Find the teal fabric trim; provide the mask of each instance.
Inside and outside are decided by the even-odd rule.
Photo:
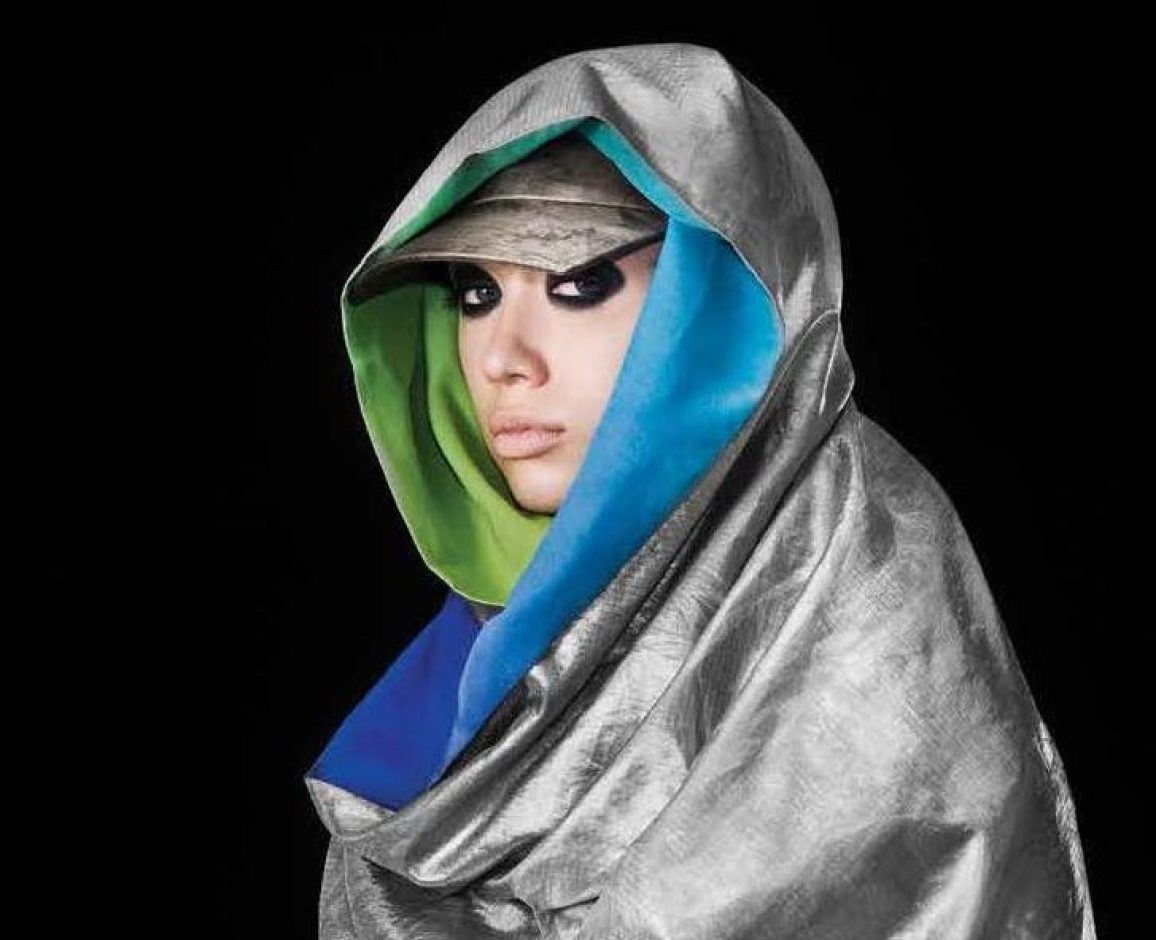
[[[555,638],[589,604],[693,487],[744,423],[767,390],[783,345],[781,321],[770,294],[731,245],[682,201],[612,126],[592,119],[579,128],[670,220],[647,296],[608,405],[572,487],[503,610],[487,623],[472,647],[459,684],[457,713],[442,764],[442,773],[476,734],[493,710]]]
[[[714,228],[698,217],[673,190],[669,188],[621,134],[612,126],[599,120],[589,119],[574,129],[615,164],[628,181],[648,199],[663,210],[670,217],[688,226],[714,232]]]

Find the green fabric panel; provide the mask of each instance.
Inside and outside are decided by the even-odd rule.
[[[425,562],[450,586],[468,598],[490,604],[504,604],[518,577],[528,564],[553,516],[527,512],[517,505],[481,434],[458,358],[456,309],[450,289],[433,284],[411,284],[349,308],[345,321],[346,340],[362,412],[376,452],[401,513]]]

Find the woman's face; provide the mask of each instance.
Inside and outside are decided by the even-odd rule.
[[[494,262],[452,263],[451,278],[459,308],[459,351],[462,368],[489,451],[502,471],[518,503],[528,511],[556,513],[571,486],[608,401],[646,294],[661,245],[658,241],[617,259],[598,261],[564,278],[534,267]]]

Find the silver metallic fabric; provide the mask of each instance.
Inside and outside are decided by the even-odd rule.
[[[439,782],[397,812],[320,781],[308,781],[315,806],[331,837],[322,877],[319,922],[321,938],[531,938],[734,940],[741,938],[1091,938],[1096,936],[1076,820],[1062,762],[1031,697],[980,565],[949,496],[900,444],[856,408],[840,324],[842,281],[838,229],[830,196],[812,156],[780,111],[714,50],[690,44],[660,44],[589,51],[554,60],[521,77],[482,105],[445,146],[390,219],[375,246],[406,224],[464,159],[552,123],[589,115],[612,123],[686,202],[729,240],[769,290],[783,319],[786,345],[770,386],[755,412],[685,499],[524,677]]]

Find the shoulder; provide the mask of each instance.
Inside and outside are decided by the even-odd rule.
[[[978,775],[1014,780],[1026,747],[1030,753],[1039,718],[982,566],[949,495],[924,466],[883,428],[855,410],[834,430],[850,470],[837,498],[843,504],[829,515],[839,520],[826,534],[823,557],[813,571],[811,588],[821,614],[805,634],[811,639],[810,660],[824,683],[818,700],[848,723],[888,724],[892,735],[934,762],[956,763],[970,758],[990,762],[989,771]],[[989,773],[1000,765],[1004,774]]]

